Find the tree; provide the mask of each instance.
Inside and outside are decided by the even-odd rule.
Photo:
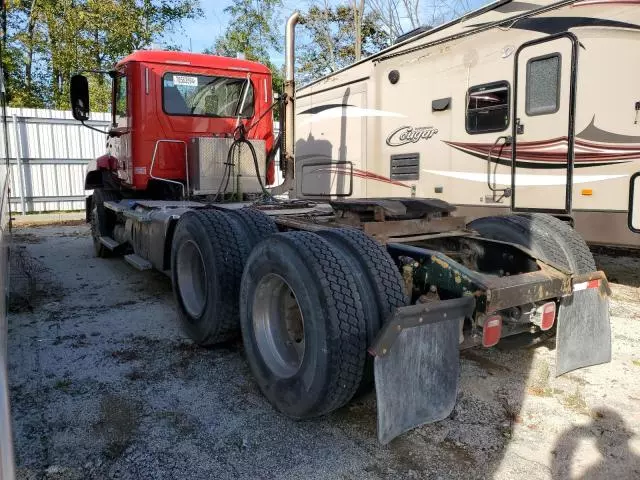
[[[475,2],[471,0],[448,0],[427,3],[420,0],[369,0],[369,10],[377,15],[378,20],[388,34],[390,43],[404,33],[422,26],[436,26],[462,15],[470,10]]]
[[[218,38],[212,48],[204,51],[207,53],[231,57],[236,57],[239,53],[244,55],[246,59],[260,62],[270,68],[272,73],[274,91],[282,92],[283,75],[281,70],[277,68],[270,58],[270,52],[282,52],[282,34],[277,19],[278,12],[282,5],[282,0],[237,0],[231,5],[223,9],[231,18],[224,35]]]
[[[68,108],[69,77],[78,71],[111,69],[118,60],[135,50],[147,47],[155,40],[180,24],[182,20],[194,17],[200,13],[198,0],[12,0],[7,9],[7,45],[3,60],[7,74],[8,93],[11,106],[44,106],[56,108]],[[100,75],[90,79],[92,87],[92,109],[105,110],[109,105],[109,83],[104,76]]]
[[[324,0],[322,5],[313,5],[301,17],[302,34],[298,49],[299,55],[299,70],[301,82],[305,82],[333,72],[350,64],[357,60],[359,56],[368,56],[378,51],[388,44],[388,34],[380,27],[377,16],[374,12],[367,12],[362,16],[358,31],[360,35],[360,52],[357,51],[356,43],[356,24],[354,10],[355,0],[350,4],[331,5],[328,0]]]

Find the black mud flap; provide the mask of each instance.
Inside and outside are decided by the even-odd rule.
[[[461,322],[473,313],[475,301],[471,296],[429,304],[414,305],[397,309],[380,332],[369,352],[375,356],[374,365],[378,422],[378,440],[385,445],[399,435],[417,426],[446,418],[453,410],[457,393],[459,370],[459,335]]]
[[[556,359],[556,375],[560,375],[579,368],[611,362],[611,334],[606,280],[602,280],[602,284],[599,288],[579,289],[571,296],[563,298],[560,305],[557,322]],[[579,286],[574,283],[574,289]]]

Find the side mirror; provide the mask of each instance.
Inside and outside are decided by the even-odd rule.
[[[631,176],[630,184],[629,201],[628,225],[631,230],[636,233],[640,233],[640,171]]]
[[[89,100],[89,92],[88,81],[86,77],[78,74],[71,77],[70,90],[70,100],[73,118],[81,122],[84,122],[88,120],[90,111]]]

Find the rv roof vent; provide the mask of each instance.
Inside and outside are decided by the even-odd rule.
[[[399,36],[395,39],[394,44],[397,44],[406,40],[410,38],[418,35],[424,32],[431,30],[434,26],[424,25],[423,25],[403,34]]]

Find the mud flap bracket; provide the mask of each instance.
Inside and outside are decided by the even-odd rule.
[[[397,436],[417,426],[446,418],[452,411],[456,400],[459,371],[459,335],[461,323],[465,317],[471,317],[475,307],[475,300],[472,296],[429,304],[420,304],[396,309],[382,329],[368,352],[375,356],[374,365],[378,420],[378,439],[384,445]]]

